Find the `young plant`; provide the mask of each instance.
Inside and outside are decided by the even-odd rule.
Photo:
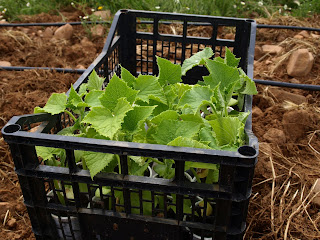
[[[72,120],[72,126],[63,129],[57,134],[70,136],[166,145],[173,146],[236,151],[245,141],[244,125],[250,112],[242,112],[245,94],[257,94],[254,82],[238,66],[240,59],[235,57],[227,47],[224,60],[219,57],[212,59],[214,54],[211,48],[206,48],[188,59],[181,65],[176,65],[165,59],[157,57],[159,76],[141,75],[134,77],[126,68],[121,67],[121,78],[115,74],[110,80],[106,87],[102,90],[105,79],[98,76],[94,70],[90,76],[87,83],[82,84],[77,93],[72,86],[68,97],[63,93],[54,93],[43,108],[35,107],[35,113],[44,112],[54,114],[68,114]],[[76,161],[85,169],[89,169],[92,179],[97,173],[104,172],[121,173],[119,156],[111,154],[75,150]],[[170,179],[174,178],[175,172],[173,167],[174,159],[156,159],[138,156],[128,156],[129,174],[143,176],[148,171],[148,165],[160,177]],[[213,183],[218,181],[219,175],[219,166],[214,164],[191,162],[185,162],[185,171],[191,173],[198,182]],[[184,84],[181,79],[189,70],[201,64],[208,69],[209,75],[204,77],[195,85]],[[45,154],[47,148],[37,146],[37,153],[48,164],[67,166],[60,153],[54,153],[56,158],[49,157]],[[119,202],[123,201],[122,193],[117,198]],[[131,195],[133,202],[136,196]],[[147,200],[149,192],[145,193]]]

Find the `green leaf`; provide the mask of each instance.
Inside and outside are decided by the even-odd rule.
[[[126,82],[125,82],[119,78],[114,74],[112,78],[109,83],[105,89],[105,91],[99,98],[103,106],[111,111],[115,108],[117,104],[119,99],[125,97],[130,104],[132,104],[133,103],[137,95],[138,91],[134,90],[131,88],[127,86]]]
[[[88,87],[87,85],[88,90],[101,90],[102,88],[103,83],[105,79],[106,78],[103,78],[99,77],[95,70],[94,69],[90,75],[89,74]]]
[[[206,178],[206,182],[204,183],[210,184],[217,183],[219,180],[219,169],[215,170],[210,169]],[[217,167],[218,169],[218,166]]]
[[[100,102],[99,97],[105,92],[101,90],[91,90],[85,97],[85,101],[89,107],[93,108],[94,107],[102,107],[101,100]]]
[[[240,78],[238,69],[234,67],[231,67],[223,63],[216,61],[208,59],[206,61],[206,65],[210,73],[210,75],[204,78],[205,83],[211,87],[212,89],[215,88],[220,82],[220,88],[223,89],[235,82]]]
[[[210,121],[209,122],[212,127],[215,134],[215,136],[218,141],[220,146],[226,145],[235,146],[240,146],[244,139],[243,140],[244,129],[244,125],[238,118],[230,117],[221,117],[214,120]]]
[[[205,127],[206,128],[202,128],[199,133],[199,138],[201,142],[209,142],[209,147],[215,149],[219,149],[217,141],[215,135],[214,137],[214,132],[212,132],[211,128]]]
[[[80,95],[78,95],[78,94],[74,89],[72,84],[71,87],[69,95],[67,102],[67,106],[65,106],[74,110],[78,108],[79,107],[85,107],[87,104],[84,103]]]
[[[46,104],[43,108],[36,107],[34,111],[36,112],[34,113],[44,112],[49,113],[53,115],[58,114],[65,111],[67,102],[67,97],[65,93],[53,93],[48,100]]]
[[[87,93],[88,84],[87,83],[83,83],[82,85],[81,83],[78,93],[81,97]]]
[[[178,107],[183,108],[186,104],[190,108],[191,108],[194,114],[200,113],[200,108],[204,105],[209,106],[211,101],[211,97],[213,96],[213,92],[212,91],[209,87],[205,86],[200,86],[195,85],[193,88],[185,92],[182,96],[179,102]]]
[[[211,58],[214,54],[212,49],[208,47],[206,47],[206,48],[190,57],[190,58],[185,60],[182,65],[182,75],[186,75],[186,72],[191,69],[195,66],[200,65],[205,63],[205,60]]]
[[[169,60],[156,56],[157,58],[157,62],[159,69],[159,82],[162,86],[169,83],[170,84],[172,84],[177,83],[182,81],[181,78],[181,65],[174,64],[169,61]]]
[[[139,91],[137,95],[137,99],[139,99],[145,102],[149,103],[150,98],[157,101],[164,103],[162,104],[167,104],[167,100],[164,94],[163,90],[158,81],[157,77],[148,75],[139,75],[139,76],[134,84],[134,88]]]
[[[45,147],[39,146],[37,146],[35,147],[37,155],[41,157],[44,160],[42,161],[52,160],[50,159],[55,159],[59,158],[60,160],[60,162],[64,162],[64,161],[66,157],[66,153],[64,149],[57,148]]]
[[[82,121],[83,123],[87,123],[91,124],[94,129],[100,134],[111,139],[113,139],[114,136],[116,132],[120,129],[121,129],[121,125],[127,112],[132,109],[132,108],[129,102],[124,98],[119,98],[117,104],[115,107],[113,112],[112,112],[108,109],[104,107],[96,107],[91,110]]]
[[[140,164],[137,162],[131,160],[129,163],[128,170],[130,175],[140,176],[144,176],[145,173],[148,168],[149,164],[147,163]],[[137,160],[137,158],[141,158],[143,157],[138,157],[132,158],[132,156],[130,156],[130,159],[134,159]]]
[[[133,87],[133,85],[136,80],[136,79],[128,70],[121,66],[121,76],[122,80],[124,80],[127,84],[129,87]]]
[[[229,50],[230,49],[226,47],[225,59],[225,63],[229,66],[233,67],[237,67],[239,64],[241,58],[236,58],[234,54]]]
[[[241,76],[245,81],[245,89],[240,93],[250,95],[254,95],[258,93],[256,87],[255,82],[247,76],[245,75],[241,75]]]
[[[189,90],[192,89],[193,85],[186,84],[180,83],[173,85],[173,87],[179,99],[183,96],[184,93]]]
[[[104,153],[98,152],[94,152],[86,151],[83,153],[83,157],[88,168],[89,169],[91,178],[93,179],[94,176],[100,172],[111,163],[114,158],[115,155],[111,154]]]
[[[145,121],[152,113],[155,108],[155,106],[135,106],[131,111],[127,112],[122,125],[122,129],[127,131],[131,134],[133,134],[138,130],[139,126],[140,123]]]
[[[171,120],[163,120],[160,124],[156,131],[153,135],[153,137],[157,142],[157,143],[166,145],[167,144],[175,139],[180,136],[188,137],[191,138],[197,134],[199,130],[200,126],[198,123],[194,122],[185,121]]]
[[[180,136],[171,141],[166,145],[173,146],[186,147],[197,148],[210,149],[210,147],[209,146],[199,142],[199,141],[194,140],[191,138]]]
[[[179,116],[179,115],[176,111],[172,110],[169,110],[165,111],[161,113],[153,118],[152,117],[151,123],[156,124],[154,125],[159,125],[162,121],[166,119],[167,121],[168,119],[177,120]]]
[[[154,164],[153,170],[161,177],[165,178],[166,179],[172,179],[175,175],[175,169],[171,167],[174,163],[174,161],[170,159],[165,159],[164,162],[164,164]]]

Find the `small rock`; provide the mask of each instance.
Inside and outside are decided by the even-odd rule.
[[[283,48],[281,46],[275,45],[263,45],[262,47],[262,51],[265,53],[274,54],[278,54],[282,52]]]
[[[255,175],[262,176],[267,179],[272,177],[272,170],[270,162],[270,157],[272,157],[272,149],[270,144],[265,142],[261,142],[260,144],[259,142],[259,152],[258,161],[257,165],[255,169]]]
[[[320,35],[311,33],[311,37],[316,38],[314,39],[319,39],[320,37]]]
[[[263,136],[264,139],[268,142],[278,144],[284,144],[286,142],[286,138],[285,134],[282,130],[274,128],[270,128]]]
[[[252,117],[255,118],[259,117],[263,115],[263,113],[261,109],[259,107],[255,106],[254,108],[253,106],[252,113]]]
[[[287,37],[283,34],[281,34],[277,37],[277,41],[280,42],[284,41],[286,38]]]
[[[65,24],[67,25],[64,25],[60,27],[55,31],[54,36],[55,38],[60,39],[64,39],[68,40],[71,39],[71,38],[73,34],[73,27],[69,24]]]
[[[317,193],[319,194],[317,195],[314,199],[313,197],[312,203],[313,203],[319,206],[320,208],[320,193],[319,193],[320,191],[320,178],[319,178],[316,185],[315,184],[315,188],[313,190],[313,195]]]
[[[289,82],[292,83],[296,84],[300,84],[301,82],[295,78],[289,79]]]
[[[283,90],[282,90],[278,88],[269,88],[269,91],[274,98],[279,102],[289,101],[298,105],[303,104],[301,103],[306,103],[307,101],[306,97],[302,95],[296,94]]]
[[[37,33],[37,34],[39,37],[43,37],[43,31],[42,30],[38,30]]]
[[[17,223],[16,224],[16,219],[15,218],[11,218],[7,223],[7,226],[10,228],[14,228],[15,227]]]
[[[79,65],[76,66],[76,69],[86,69],[84,66],[79,64]]]
[[[289,111],[283,114],[282,122],[285,134],[288,136],[288,141],[292,142],[296,142],[298,139],[303,138],[306,136],[308,131],[310,130],[309,127],[313,122],[312,120],[309,112],[305,110],[292,110],[294,111]]]
[[[254,57],[255,60],[259,60],[264,54],[261,47],[259,46],[255,46],[255,50]]]
[[[309,52],[308,49],[298,49],[291,54],[289,61],[287,65],[287,71],[288,75],[293,76],[291,77],[305,76],[309,74],[313,66],[314,60],[313,54]]]
[[[0,67],[8,67],[12,66],[10,62],[6,61],[0,61]]]
[[[110,10],[107,10],[103,11],[97,11],[92,14],[96,16],[99,18],[101,18],[101,20],[107,20],[111,18],[111,14]]]
[[[298,33],[298,34],[306,38],[309,38],[310,37],[309,33],[305,30],[302,31]]]
[[[296,39],[303,39],[305,37],[299,34],[298,34],[293,37]]]
[[[93,36],[100,36],[100,37],[104,35],[105,31],[104,27],[101,25],[97,25],[91,28],[91,32]]]
[[[54,34],[54,32],[52,28],[51,27],[47,27],[43,33],[43,37],[46,38],[52,38]]]

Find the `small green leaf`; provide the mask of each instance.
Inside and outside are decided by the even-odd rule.
[[[138,130],[139,126],[140,123],[145,121],[152,113],[155,108],[155,106],[135,106],[131,111],[127,112],[122,125],[122,129],[127,131],[131,134],[133,134]]]
[[[195,114],[200,113],[200,108],[204,105],[208,106],[209,105],[210,105],[211,98],[213,94],[212,90],[208,87],[207,86],[203,86],[195,85],[189,90],[184,93],[181,98],[178,105],[182,109],[185,105],[189,105],[187,106],[192,109],[194,115]]]
[[[182,65],[182,75],[186,75],[186,72],[191,69],[195,66],[200,65],[205,63],[205,60],[211,58],[214,54],[212,49],[208,47],[206,47],[206,48],[199,52],[195,54],[189,58],[184,61]]]
[[[157,62],[159,69],[159,82],[162,86],[169,83],[170,84],[172,84],[177,83],[182,81],[181,78],[181,65],[174,64],[169,61],[169,60],[156,56],[157,58]]]
[[[127,84],[129,87],[133,87],[133,85],[136,79],[128,70],[121,66],[121,76],[122,80],[124,80]]]
[[[237,67],[239,64],[241,58],[236,58],[235,55],[231,52],[229,48],[226,48],[225,59],[225,63],[229,66],[233,67]]]
[[[88,84],[87,83],[83,83],[82,85],[81,83],[78,93],[81,97],[87,93]]]
[[[130,159],[128,169],[130,175],[140,176],[144,176],[145,173],[148,168],[149,165],[148,164],[141,161],[142,160],[143,160],[143,157],[131,156],[130,157],[131,161]],[[138,158],[142,159],[141,160],[140,160],[141,162],[139,162]],[[136,159],[137,161],[137,162],[135,161]],[[132,158],[133,157],[135,158]]]
[[[53,93],[48,100],[46,104],[42,109],[38,107],[35,108],[35,113],[44,112],[45,112],[49,113],[53,115],[58,114],[65,111],[67,102],[67,97],[65,93]]]
[[[163,120],[160,124],[156,131],[153,135],[153,137],[157,142],[157,143],[165,145],[177,138],[177,137],[182,136],[191,138],[197,134],[199,130],[200,126],[198,123],[194,122],[183,121],[173,120]]]
[[[99,152],[95,152],[85,151],[82,155],[88,168],[89,169],[91,178],[93,179],[94,176],[100,172],[111,163],[114,158],[115,155],[111,154],[103,153]]]
[[[61,162],[64,162],[66,155],[65,150],[63,149],[57,148],[45,147],[39,146],[37,146],[35,147],[37,155],[41,157],[43,160],[44,161],[59,158]]]
[[[80,95],[78,95],[78,94],[74,89],[72,84],[71,87],[69,95],[67,102],[67,106],[65,107],[70,108],[73,110],[77,109],[79,107],[85,107],[86,105],[83,101]]]
[[[214,132],[212,132],[211,128],[205,127],[206,128],[202,128],[199,133],[199,138],[201,142],[209,142],[209,147],[215,149],[219,149],[218,144],[216,138],[214,134]]]
[[[166,145],[172,146],[189,147],[193,148],[197,148],[210,149],[210,147],[191,138],[180,136],[171,141]]]
[[[93,108],[94,107],[102,107],[101,100],[100,102],[99,98],[103,93],[105,91],[99,90],[92,90],[86,95],[85,100],[86,104],[87,103],[89,107]]]
[[[209,122],[212,127],[215,134],[215,136],[218,141],[220,146],[226,145],[235,146],[239,146],[242,144],[244,135],[244,125],[238,118],[230,117],[221,117],[214,120],[210,121]]]
[[[161,177],[165,178],[166,179],[172,179],[175,175],[175,169],[171,167],[174,163],[174,161],[170,159],[165,159],[164,162],[164,164],[155,164],[153,168],[156,173]]]
[[[114,74],[112,78],[109,83],[105,89],[104,93],[99,98],[103,106],[111,111],[115,108],[117,104],[119,99],[125,97],[130,104],[132,104],[133,103],[137,95],[138,91],[134,90],[131,88],[127,86],[126,82],[125,82],[119,78]]]
[[[104,107],[96,107],[91,110],[86,116],[83,120],[82,122],[91,124],[94,129],[100,134],[111,139],[113,139],[114,136],[116,132],[120,129],[121,129],[121,125],[125,116],[128,111],[132,109],[132,108],[129,102],[124,99],[126,98],[119,98],[117,104],[115,107],[113,112],[112,112],[108,109]]]
[[[103,78],[99,77],[95,70],[93,70],[91,74],[89,76],[88,84],[87,86],[88,90],[101,90],[102,88],[103,83],[105,79],[106,78]]]
[[[179,116],[179,115],[176,111],[172,110],[169,110],[165,111],[154,117],[151,121],[151,123],[156,124],[154,125],[158,125],[164,120],[169,120],[167,119],[177,120]]]
[[[139,76],[134,84],[134,89],[139,90],[138,94],[137,95],[137,99],[139,99],[143,101],[148,103],[151,98],[164,104],[167,104],[167,100],[164,94],[163,90],[158,81],[157,77],[148,75],[139,75]]]
[[[254,95],[258,93],[256,87],[255,82],[247,76],[245,75],[240,76],[245,80],[245,89],[240,93],[250,95]]]
[[[213,89],[214,88],[220,83],[220,88],[223,89],[235,82],[240,78],[238,69],[234,67],[231,67],[225,64],[218,61],[207,59],[206,61],[206,65],[211,75],[204,77],[204,82],[208,85]]]

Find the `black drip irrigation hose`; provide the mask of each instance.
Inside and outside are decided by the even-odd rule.
[[[62,26],[67,24],[74,25],[91,24],[110,24],[113,22],[111,21],[86,21],[84,22],[61,22],[57,23],[53,22],[45,23],[10,23],[0,24],[0,27],[22,27],[39,26]]]
[[[283,82],[269,80],[265,80],[255,79],[253,80],[256,84],[267,85],[281,87],[292,88],[304,90],[315,91],[320,91],[320,85],[302,84],[298,84]]]
[[[320,86],[318,85],[302,84],[298,84],[282,82],[277,81],[267,80],[254,79],[254,82],[258,84],[264,85],[291,88],[314,91],[320,91]],[[44,23],[16,23],[0,24],[0,27],[17,27],[40,26],[62,26],[66,24],[75,25],[80,25],[84,23],[87,24],[109,24],[113,21],[88,21],[86,22],[76,22]],[[80,69],[53,68],[49,67],[28,67],[12,66],[10,67],[0,67],[0,70],[16,71],[31,70],[35,69],[36,70],[47,70],[59,72],[70,73],[74,73],[81,74],[86,70]],[[285,29],[298,30],[315,31],[320,32],[320,28],[315,28],[295,26],[277,25],[273,25],[257,24],[257,28]],[[187,24],[194,25],[201,25],[203,26],[212,24],[208,23],[191,22]],[[138,21],[138,23],[143,24],[153,24],[153,21]],[[162,21],[158,23],[166,24],[170,24],[173,22],[167,21]]]
[[[15,71],[33,70],[46,70],[59,72],[70,73],[74,73],[81,74],[87,69],[77,69],[61,68],[43,67],[28,67],[16,66],[12,66],[8,67],[0,66],[0,70]]]

